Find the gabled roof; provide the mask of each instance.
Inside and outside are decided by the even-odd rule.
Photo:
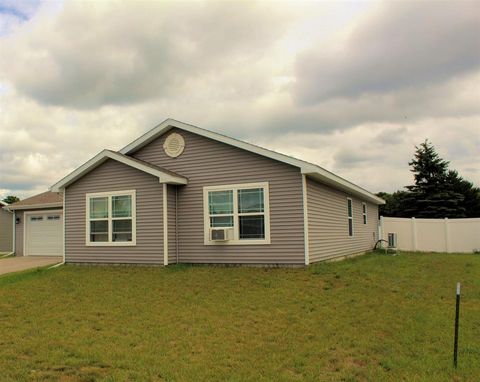
[[[172,119],[167,119],[146,133],[123,148],[119,152],[126,155],[134,153],[171,129],[176,128],[183,130],[217,141],[278,161],[300,168],[302,174],[338,189],[342,190],[348,193],[356,195],[375,204],[383,204],[386,202],[372,193],[332,173],[317,165],[283,154],[270,150],[242,141],[192,125]]]
[[[9,204],[0,200],[0,206],[8,206]]]
[[[11,204],[4,208],[11,210],[21,210],[37,208],[63,207],[63,197],[60,193],[47,191]]]
[[[91,171],[106,161],[110,159],[114,160],[154,176],[158,177],[160,183],[179,184],[187,184],[188,180],[184,177],[173,172],[151,164],[123,154],[109,150],[104,150],[98,154],[55,184],[49,189],[52,191],[57,192],[63,189]]]

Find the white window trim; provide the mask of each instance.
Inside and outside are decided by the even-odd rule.
[[[347,233],[349,238],[353,238],[355,234],[354,223],[354,217],[353,219],[354,211],[354,207],[352,198],[348,197],[347,198],[347,218],[348,216],[347,225]],[[348,215],[348,201],[350,201],[351,205],[351,212],[352,212],[351,216]],[[352,223],[352,233],[350,236],[349,228],[348,224],[351,219]]]
[[[367,208],[367,204],[363,202],[362,205],[362,221],[364,225],[367,225],[368,223],[368,217],[367,213],[368,209]]]
[[[261,182],[259,183],[250,183],[212,186],[204,186],[203,189],[204,211],[204,245],[261,245],[270,244],[270,222],[269,199],[269,182]],[[238,215],[238,198],[237,193],[239,189],[250,189],[253,188],[264,188],[264,202],[264,221],[265,239],[246,239],[240,240],[239,238]],[[233,227],[234,231],[234,238],[235,239],[223,242],[210,241],[210,218],[208,200],[208,192],[213,191],[227,191],[232,189],[233,193],[233,205],[234,209],[233,218],[234,223]],[[243,213],[240,215],[258,215],[263,213]]]
[[[106,246],[136,246],[136,190],[127,190],[125,191],[115,191],[109,192],[87,193],[86,196],[86,246],[93,246],[97,247]],[[113,196],[123,196],[127,195],[131,196],[132,206],[132,242],[113,242],[112,240],[113,230],[112,232],[113,227],[112,220],[123,220],[120,218],[112,218],[112,210],[111,201]],[[90,242],[90,199],[96,197],[108,197],[108,218],[96,220],[108,220],[108,242]]]

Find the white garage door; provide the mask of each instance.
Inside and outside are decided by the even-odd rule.
[[[63,213],[60,211],[48,211],[50,212],[26,213],[25,216],[25,256],[63,256]]]

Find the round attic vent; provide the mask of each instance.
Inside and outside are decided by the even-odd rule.
[[[173,158],[177,157],[183,153],[185,147],[185,143],[184,139],[180,134],[176,133],[170,133],[172,134],[168,135],[165,141],[163,146],[166,154],[171,157]]]

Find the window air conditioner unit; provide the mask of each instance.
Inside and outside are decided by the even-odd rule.
[[[388,247],[391,248],[397,248],[397,233],[388,233]]]
[[[224,241],[233,240],[233,228],[211,228],[210,233],[210,240],[213,241]]]

